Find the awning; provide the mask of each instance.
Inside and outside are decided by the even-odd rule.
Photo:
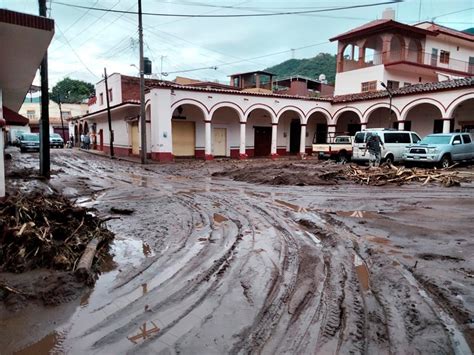
[[[26,126],[29,122],[28,118],[25,117],[15,112],[4,106],[3,107],[3,114],[4,118],[6,121],[6,125],[11,126]]]

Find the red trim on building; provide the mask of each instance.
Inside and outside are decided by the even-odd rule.
[[[47,31],[54,31],[54,20],[48,18],[21,13],[4,9],[0,9],[0,22],[7,23],[11,24],[25,27],[34,28]]]
[[[151,159],[156,161],[165,162],[169,162],[173,161],[173,154],[169,152],[151,152]]]
[[[126,157],[133,156],[132,152],[132,148],[120,147],[114,146],[114,156],[122,157]],[[110,146],[108,145],[104,145],[103,148],[103,152],[107,153],[105,154],[110,154]]]
[[[277,155],[282,156],[286,156],[287,154],[287,152],[286,148],[277,148]]]
[[[195,158],[198,159],[205,159],[205,150],[203,149],[195,149]]]
[[[385,64],[384,63],[385,67],[389,67],[400,64],[406,64],[433,70],[436,72],[447,72],[464,76],[468,76],[472,75],[471,73],[467,72],[460,71],[436,66],[432,66],[427,64],[418,63],[404,60],[399,60],[401,61],[397,61]]]
[[[247,157],[254,157],[254,148],[249,148],[251,149],[246,149],[246,153]]]
[[[8,107],[2,106],[3,111],[3,115],[6,121],[6,125],[11,125],[26,126],[29,122],[28,118],[25,117],[16,112],[9,109]]]

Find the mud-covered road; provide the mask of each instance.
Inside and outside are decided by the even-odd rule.
[[[32,304],[16,313],[2,310],[0,324],[0,349],[6,354],[18,351],[25,354],[56,353],[85,354],[223,354],[227,353],[298,354],[358,353],[373,354],[469,354],[474,347],[474,226],[474,184],[445,188],[437,186],[366,187],[343,184],[331,186],[273,186],[249,184],[210,176],[214,172],[236,166],[235,162],[186,162],[142,167],[132,163],[110,160],[79,151],[53,150],[53,169],[58,171],[49,184],[84,205],[93,206],[101,213],[108,214],[111,207],[134,209],[134,214],[107,222],[116,237],[114,244],[114,264],[101,275],[95,287],[73,301],[51,309]],[[37,154],[23,154],[17,166],[37,166]],[[242,164],[271,164],[264,160]]]

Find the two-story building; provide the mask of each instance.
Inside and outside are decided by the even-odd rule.
[[[279,93],[272,90],[273,74],[262,71],[232,75],[230,87],[146,80],[147,153],[155,160],[170,160],[176,157],[193,157],[207,159],[218,157],[242,158],[256,156],[277,156],[310,153],[312,142],[325,142],[340,134],[353,134],[358,130],[368,128],[394,128],[417,131],[422,136],[430,133],[474,129],[474,79],[470,75],[469,57],[474,56],[474,35],[452,30],[441,29],[436,25],[425,26],[421,24],[414,26],[398,23],[388,18],[367,24],[337,37],[339,50],[335,95],[328,97],[297,96]],[[140,151],[139,106],[138,79],[113,73],[109,79],[109,94],[112,117],[112,128],[117,154],[138,155]],[[88,115],[74,120],[77,131],[92,127],[100,138],[99,148],[107,151],[110,137],[104,98],[106,94],[103,80],[96,85],[97,97],[91,100]],[[424,50],[431,49],[431,43],[441,43],[445,35],[446,46],[439,45],[436,63],[424,63]],[[452,47],[453,37],[459,39],[459,46]],[[464,57],[458,59],[453,52],[464,53]],[[372,60],[366,58],[372,48]],[[348,47],[351,57],[344,55]],[[463,59],[465,66],[456,65]],[[416,56],[411,52],[416,46]],[[382,82],[389,88],[383,89]],[[356,56],[356,46],[360,51]]]
[[[384,90],[381,83],[386,83],[389,89],[397,89],[401,87],[422,83],[429,83],[458,78],[467,77],[474,75],[474,35],[459,31],[428,22],[424,22],[413,26],[394,21],[394,10],[386,10],[382,19],[373,21],[332,38],[329,40],[338,42],[335,95],[341,95],[371,91]]]

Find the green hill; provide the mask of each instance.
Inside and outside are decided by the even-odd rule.
[[[266,69],[264,70],[274,73],[279,78],[295,75],[299,75],[317,79],[321,73],[325,74],[329,83],[334,83],[336,70],[336,56],[328,53],[320,53],[313,58],[303,59],[291,59]]]

